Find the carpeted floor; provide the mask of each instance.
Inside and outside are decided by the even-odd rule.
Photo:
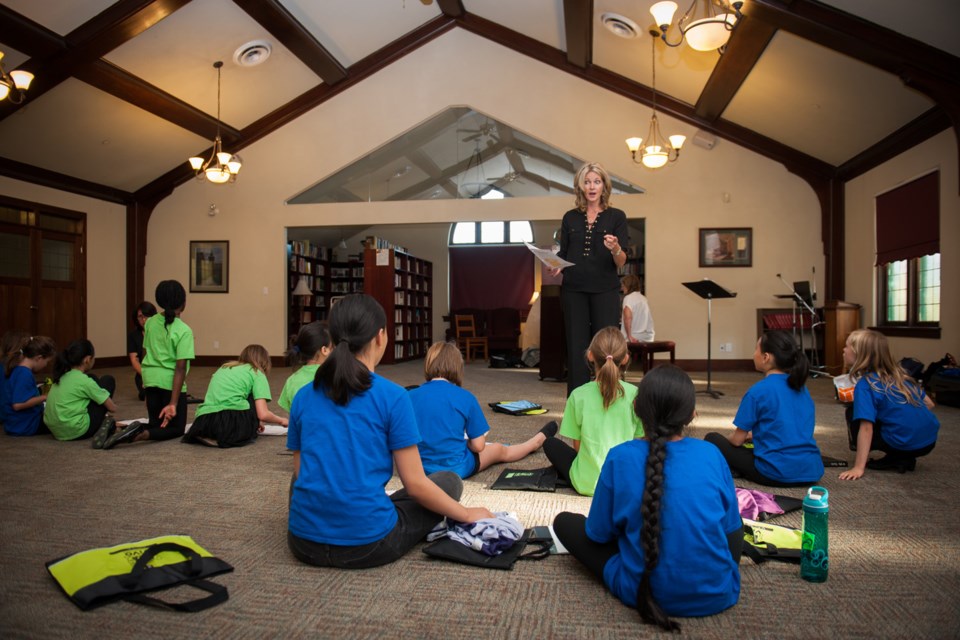
[[[641,623],[636,612],[618,603],[569,556],[552,556],[540,562],[520,562],[509,572],[472,568],[429,559],[417,549],[392,566],[356,572],[314,568],[297,563],[286,548],[286,501],[292,462],[283,437],[262,437],[255,445],[235,450],[215,450],[173,442],[127,445],[108,451],[93,450],[88,442],[59,443],[48,437],[0,439],[0,638],[328,638],[613,638],[657,635],[655,629]],[[836,469],[828,470],[821,483],[830,490],[830,578],[825,584],[804,583],[795,564],[741,562],[743,589],[739,604],[721,615],[680,621],[688,637],[869,638],[960,638],[960,481],[955,471],[960,451],[960,409],[937,407],[942,426],[938,447],[909,474],[870,472],[858,482],[839,482]],[[133,541],[170,533],[185,533],[236,568],[215,580],[230,588],[229,602],[199,614],[181,614],[120,602],[84,614],[68,601],[45,571],[44,562],[88,548]],[[536,370],[492,370],[477,362],[468,366],[465,384],[482,402],[529,398],[550,410],[541,417],[512,417],[487,411],[492,440],[518,442],[536,432],[545,420],[562,417],[565,384],[540,380]],[[567,490],[544,494],[487,490],[501,470],[495,467],[465,482],[464,502],[516,512],[525,525],[548,524],[561,509],[587,513],[590,501]],[[741,396],[760,374],[717,373],[712,386],[726,393],[720,400],[698,395],[698,417],[688,435],[701,438],[707,431],[729,427]],[[831,381],[815,378],[808,384],[817,403],[817,435],[823,454],[850,460],[841,407],[833,401]],[[128,369],[97,371],[117,375],[119,418],[143,417]],[[422,362],[380,367],[378,372],[403,385],[421,383]],[[191,393],[202,396],[213,369],[196,367],[188,376]],[[270,375],[275,398],[290,370],[281,368]],[[541,467],[548,463],[539,452],[514,466]],[[780,524],[800,526],[799,512],[779,517]],[[782,489],[777,492],[800,498],[803,489]],[[705,385],[704,373],[692,374],[700,389]]]

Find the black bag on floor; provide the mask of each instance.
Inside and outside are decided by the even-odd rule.
[[[512,569],[517,560],[539,560],[548,556],[552,542],[530,540],[531,530],[527,528],[521,537],[507,550],[497,556],[490,556],[468,547],[461,543],[447,537],[442,538],[424,547],[423,552],[429,556],[442,559],[485,568],[508,570]],[[530,551],[525,550],[527,546],[531,547]]]

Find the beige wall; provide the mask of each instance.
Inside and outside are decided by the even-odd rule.
[[[98,357],[124,355],[126,351],[126,337],[130,313],[126,306],[126,265],[125,207],[36,185],[0,177],[0,193],[13,197],[86,213],[87,217],[87,244],[85,248],[87,261],[87,316],[88,338],[94,344]]]
[[[940,233],[941,255],[941,339],[890,338],[891,348],[895,357],[914,357],[925,363],[940,359],[947,352],[956,352],[960,338],[960,253],[957,242],[960,237],[960,187],[958,183],[957,144],[953,129],[949,129],[848,183],[845,190],[846,208],[845,228],[846,242],[846,291],[848,300],[864,305],[864,322],[866,326],[875,325],[877,318],[875,252],[875,198],[884,192],[936,169],[940,170]]]

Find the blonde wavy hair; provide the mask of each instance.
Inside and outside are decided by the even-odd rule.
[[[628,345],[621,331],[616,327],[604,327],[595,335],[590,344],[588,350],[592,356],[592,367],[595,373],[596,381],[600,389],[605,411],[617,399],[624,396],[624,390],[619,381],[623,378],[623,369],[622,365],[628,353]]]
[[[854,380],[873,374],[867,378],[871,388],[888,396],[896,403],[920,406],[922,402],[920,389],[907,379],[906,374],[892,356],[886,336],[880,332],[868,329],[860,329],[852,332],[848,338],[848,344],[854,355],[854,359],[849,374]]]
[[[578,171],[574,180],[575,194],[575,206],[581,211],[586,211],[587,206],[587,202],[583,187],[588,173],[593,172],[600,176],[603,182],[603,190],[600,199],[600,203],[601,209],[605,209],[611,206],[611,201],[612,185],[610,176],[604,168],[598,163],[585,163]]]

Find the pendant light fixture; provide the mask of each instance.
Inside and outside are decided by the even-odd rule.
[[[0,52],[0,100],[8,99],[15,104],[19,104],[23,102],[25,95],[34,77],[32,73],[21,70],[15,70],[8,73],[3,69],[2,60],[4,56],[3,52]]]
[[[201,157],[189,157],[189,163],[196,173],[197,180],[205,179],[216,184],[222,184],[235,181],[242,164],[240,156],[223,151],[220,131],[221,117],[220,113],[221,99],[221,69],[223,65],[223,61],[217,61],[212,65],[217,71],[217,122],[216,135],[210,157],[206,161]]]
[[[675,160],[679,157],[680,150],[687,136],[677,134],[669,136],[669,143],[664,137],[660,131],[656,108],[656,94],[655,49],[657,40],[660,34],[656,29],[650,29],[652,78],[653,110],[646,139],[646,146],[644,146],[644,139],[639,137],[627,138],[626,143],[634,162],[639,163],[650,169],[658,169]]]
[[[698,51],[709,51],[724,48],[737,22],[742,16],[740,10],[743,4],[741,0],[730,2],[726,0],[693,0],[687,11],[678,21],[680,37],[674,44],[667,40],[667,31],[671,24],[678,7],[675,1],[665,0],[651,6],[650,10],[660,30],[659,37],[669,46],[677,48],[685,39],[690,47]]]

